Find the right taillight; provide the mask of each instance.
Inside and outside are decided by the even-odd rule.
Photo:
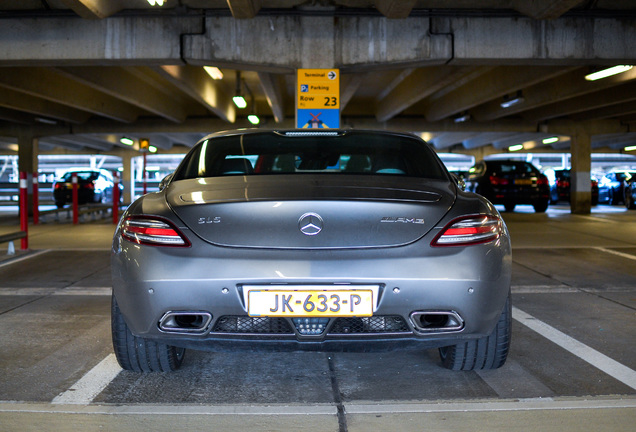
[[[448,224],[442,230],[431,243],[431,246],[462,246],[480,244],[490,242],[498,239],[503,232],[503,223],[499,217],[492,215],[475,215],[473,216],[466,216],[455,219]]]
[[[132,242],[139,244],[158,246],[189,247],[191,244],[185,236],[175,227],[169,221],[155,217],[136,216],[132,217],[128,217],[122,222],[121,233],[122,237]]]
[[[490,176],[489,175],[489,180],[492,186],[504,186],[509,184],[509,180],[506,178],[498,177],[498,176],[494,174]]]

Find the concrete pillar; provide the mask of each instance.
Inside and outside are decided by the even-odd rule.
[[[571,186],[570,193],[571,213],[576,214],[589,214],[591,211],[591,137],[589,133],[577,127],[577,131],[571,136]]]
[[[131,187],[132,175],[132,157],[137,156],[139,152],[133,151],[122,151],[121,154],[123,167],[123,171],[120,175],[120,181],[124,188],[124,194],[123,199],[124,203],[131,203],[132,201],[133,192]]]
[[[38,140],[31,133],[20,133],[18,136],[18,168],[19,172],[27,172],[27,188],[28,214],[32,216],[33,208],[33,173],[38,173]]]

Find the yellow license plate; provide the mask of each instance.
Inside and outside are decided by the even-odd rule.
[[[516,179],[514,183],[516,184],[514,185],[532,185],[532,183],[533,183],[531,179]]]
[[[348,290],[252,290],[248,291],[248,315],[255,317],[261,316],[276,317],[327,317],[372,316],[373,310],[373,291],[361,289],[357,290],[346,289]]]

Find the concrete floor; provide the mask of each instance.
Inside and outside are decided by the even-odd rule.
[[[441,368],[436,350],[378,353],[217,353],[188,351],[182,369],[174,373],[143,375],[120,370],[113,358],[110,336],[110,297],[109,248],[114,227],[108,218],[74,226],[62,221],[30,227],[30,250],[8,258],[0,248],[0,332],[3,346],[0,355],[0,431],[80,431],[213,430],[242,430],[381,431],[466,430],[508,431],[513,430],[572,431],[589,430],[632,431],[636,414],[636,212],[605,206],[586,216],[571,215],[566,207],[553,206],[546,214],[536,214],[520,205],[516,212],[503,214],[513,239],[513,342],[507,365],[495,371],[453,372]],[[11,225],[0,225],[0,233],[12,230]]]

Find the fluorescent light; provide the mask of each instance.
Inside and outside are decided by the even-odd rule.
[[[251,124],[256,125],[260,123],[260,120],[258,116],[254,114],[249,114],[247,118]]]
[[[131,146],[134,144],[134,140],[131,139],[126,137],[122,137],[120,140],[121,143],[126,145]]]
[[[586,75],[585,79],[589,81],[593,81],[611,76],[622,73],[628,71],[634,67],[631,65],[619,65],[593,73]]]
[[[508,151],[513,152],[521,150],[524,148],[523,144],[517,144],[519,145],[515,145],[508,147]]]
[[[465,122],[469,120],[472,117],[468,114],[463,114],[465,115],[461,115],[454,118],[454,122],[457,123]]]
[[[247,103],[244,97],[239,95],[233,97],[233,101],[238,108],[242,109],[247,107]]]
[[[149,152],[154,153],[158,152],[157,151],[157,147],[155,146],[150,145],[148,148]]]
[[[629,146],[624,148],[624,151],[635,151],[636,149],[636,145],[632,146]]]
[[[153,6],[157,5],[159,6],[163,6],[164,2],[164,0],[147,0],[150,5]]]
[[[555,136],[556,137],[551,137],[543,139],[542,142],[544,144],[549,144],[554,143],[559,141],[559,138]]]
[[[223,78],[223,74],[219,68],[215,67],[207,66],[203,66],[204,69],[212,79],[216,80],[220,80]]]
[[[525,101],[525,99],[521,96],[519,96],[512,99],[503,99],[505,100],[499,104],[503,108],[508,108],[514,105],[516,105]]]
[[[50,119],[41,117],[35,117],[35,120],[42,123],[53,125],[57,124],[57,121],[55,120]]]

